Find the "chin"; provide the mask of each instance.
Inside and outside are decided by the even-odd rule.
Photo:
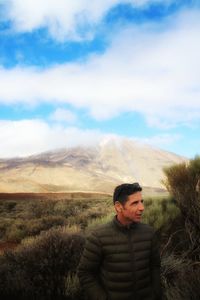
[[[141,222],[141,216],[140,218],[137,218],[133,221],[136,222]]]

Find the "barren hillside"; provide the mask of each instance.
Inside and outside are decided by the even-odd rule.
[[[144,187],[159,188],[163,188],[161,181],[163,177],[163,167],[182,162],[187,159],[172,153],[153,148],[149,146],[138,143],[128,139],[123,139],[111,138],[103,141],[94,147],[78,147],[58,150],[24,158],[15,158],[7,160],[0,160],[0,192],[56,192],[79,191],[112,192],[114,186],[123,182],[130,182],[139,181]]]

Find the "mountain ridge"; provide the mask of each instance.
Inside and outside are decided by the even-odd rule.
[[[163,177],[163,167],[182,162],[187,161],[187,158],[179,156],[179,155],[156,148],[128,139],[107,139],[97,145],[89,147],[87,146],[81,146],[44,152],[44,153],[33,155],[23,158],[0,159],[0,192],[55,192],[80,191],[111,192],[115,186],[123,182],[129,182],[138,181],[144,186],[158,189],[163,188],[160,181]]]

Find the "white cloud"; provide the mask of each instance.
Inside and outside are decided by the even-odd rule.
[[[49,125],[43,121],[39,120],[23,120],[19,121],[0,121],[0,158],[17,157],[21,157],[39,153],[50,150],[81,145],[85,145],[89,146],[98,143],[104,136],[104,134],[97,130],[82,130],[78,128],[74,127],[65,127],[54,125]]]
[[[77,118],[76,113],[75,115],[72,111],[65,109],[61,108],[57,108],[52,114],[50,117],[51,120],[55,121],[60,122],[75,123],[77,120]]]
[[[56,40],[89,38],[94,29],[95,25],[99,23],[105,14],[113,7],[121,3],[124,4],[129,3],[137,7],[141,7],[153,2],[163,2],[167,4],[173,0],[91,0],[48,0],[3,0],[4,5],[6,5],[7,19],[12,20],[14,30],[20,32],[29,32],[39,28],[47,28],[51,36]]]
[[[165,147],[173,144],[181,140],[182,138],[182,136],[178,134],[170,134],[164,133],[166,134],[162,134],[151,136],[152,137],[142,138],[134,138],[137,140],[146,144],[148,144],[157,147],[161,148],[165,148]]]
[[[50,125],[44,121],[37,119],[30,120],[10,121],[0,121],[0,158],[22,157],[56,149],[80,146],[95,146],[110,140],[110,138],[115,139],[115,141],[119,141],[125,137],[115,134],[105,133],[99,130],[89,129],[83,130],[79,128],[75,127],[60,126],[55,123]],[[155,136],[148,138],[144,138],[132,137],[131,139],[138,143],[147,144],[158,147],[165,147],[178,141],[181,137],[177,135],[162,134],[162,135]]]
[[[87,61],[79,63],[70,63],[43,70],[34,68],[17,67],[9,70],[0,68],[0,101],[9,104],[21,103],[36,104],[40,102],[67,103],[75,107],[85,107],[95,119],[101,119],[110,118],[125,111],[135,111],[144,115],[151,126],[165,127],[174,126],[181,123],[186,125],[195,122],[199,122],[200,116],[200,61],[199,57],[200,49],[200,12],[191,11],[190,13],[184,13],[169,21],[165,29],[161,31],[153,24],[148,24],[144,26],[124,29],[114,38],[110,47],[103,55],[89,57]]]

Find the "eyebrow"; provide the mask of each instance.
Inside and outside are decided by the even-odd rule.
[[[140,199],[142,200],[134,200],[131,204],[137,203],[138,202],[142,202],[143,204],[144,200],[145,199]]]

